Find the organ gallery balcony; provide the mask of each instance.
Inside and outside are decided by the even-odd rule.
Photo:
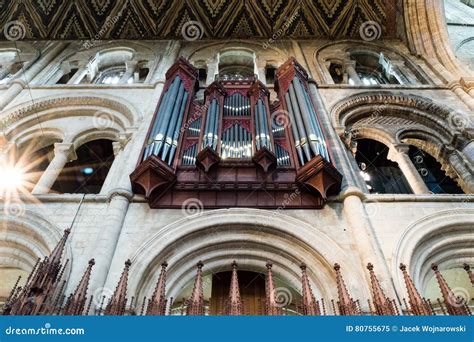
[[[292,57],[276,71],[276,88],[279,101],[270,104],[268,88],[255,77],[219,77],[204,90],[204,101],[199,101],[194,97],[198,86],[198,71],[181,57],[167,72],[165,85],[136,170],[130,176],[134,192],[144,195],[152,208],[180,208],[186,199],[195,198],[202,202],[205,208],[242,207],[277,208],[322,208],[328,196],[339,191],[342,177],[332,163],[332,153],[309,91],[307,73]]]

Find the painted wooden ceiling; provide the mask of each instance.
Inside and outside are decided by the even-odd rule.
[[[317,37],[334,38],[349,37],[360,38],[360,26],[368,22],[375,22],[383,36],[392,36],[395,28],[395,0],[206,0],[125,0],[121,1],[107,0],[0,0],[0,11],[1,39],[8,38],[13,25],[22,32],[16,32],[22,39],[35,40],[53,39],[57,40],[98,39],[168,39],[196,38],[258,38],[269,39],[273,36],[297,38],[313,38]]]

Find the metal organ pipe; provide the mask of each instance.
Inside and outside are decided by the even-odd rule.
[[[315,156],[320,155],[329,161],[327,151],[322,151],[326,149],[321,144],[325,141],[321,130],[319,126],[316,122],[316,117],[314,111],[314,109],[311,105],[308,100],[310,100],[306,91],[300,81],[296,76],[292,83],[296,91],[296,95],[301,109],[302,109],[302,115],[304,123],[306,129],[309,133],[309,140],[310,146]]]
[[[290,118],[292,124],[290,125],[292,130],[293,135],[295,140],[295,146],[299,159],[300,162],[303,166],[304,162],[304,158],[301,145],[301,141],[299,133],[297,128],[295,124],[296,122],[294,110],[293,110],[290,98],[289,92],[285,93],[285,98],[287,105]]]
[[[217,144],[218,117],[218,104],[216,99],[213,99],[209,108],[208,109],[206,117],[205,133],[203,141],[203,147],[209,146],[214,149],[216,148]]]
[[[258,111],[260,119],[260,127],[262,140],[261,147],[266,146],[269,150],[273,150],[270,144],[270,138],[268,125],[266,111],[265,107],[262,100],[260,99],[259,98],[257,105],[258,103]]]
[[[218,136],[219,116],[219,106],[217,102],[218,101],[214,99],[214,104],[215,102],[214,109],[214,116],[213,135],[213,139],[212,146],[214,150],[217,148]]]
[[[160,158],[169,165],[172,164],[177,146],[177,140],[178,140],[187,100],[189,95],[185,89],[182,80],[177,76],[172,82],[165,94],[163,96],[162,102],[156,116],[155,125],[151,130],[150,137],[154,140],[145,149],[143,158],[146,159],[152,154]]]
[[[158,155],[163,145],[165,131],[166,127],[169,123],[173,108],[176,104],[176,97],[180,90],[185,88],[178,76],[176,79],[177,80],[173,86],[170,93],[170,98],[164,109],[163,116],[160,120],[159,126],[157,130],[155,139],[157,142],[154,147],[153,152],[154,155]]]
[[[298,102],[294,89],[293,82],[291,82],[289,89],[290,97],[298,130],[300,134],[301,142],[302,147],[307,161],[311,159],[311,154],[308,142],[308,138],[307,134],[302,118],[303,114],[301,106]]]
[[[328,161],[330,161],[329,153],[327,149],[326,142],[320,125],[318,121],[317,120],[317,115],[313,106],[310,98],[308,93],[305,91],[304,93],[308,107],[309,108],[311,113],[310,117],[319,140],[319,144],[320,154],[322,156]]]
[[[174,135],[174,133],[182,105],[182,101],[184,96],[184,85],[180,85],[179,93],[174,103],[174,107],[170,117],[165,124],[162,131],[164,134],[164,143],[162,155],[162,159],[165,160],[168,154],[169,150],[171,146]]]
[[[256,150],[260,150],[261,146],[260,136],[260,132],[261,130],[259,117],[258,112],[258,105],[257,103],[254,107],[254,112],[255,132],[256,146]]]
[[[170,166],[172,162],[177,148],[178,142],[179,137],[185,109],[188,96],[188,93],[186,92],[181,103],[181,107],[179,112],[178,121],[178,122],[174,130],[173,138],[172,139],[172,143],[169,160],[168,159],[168,163]]]
[[[169,104],[172,100],[173,96],[172,94],[175,92],[179,82],[179,77],[176,77],[172,82],[165,94],[159,108],[155,119],[154,126],[150,133],[150,139],[154,140],[146,147],[144,155],[143,160],[147,159],[153,152],[158,144],[159,136],[157,136],[159,129],[162,127],[163,123],[162,117],[164,112],[165,112],[165,108],[168,108]]]

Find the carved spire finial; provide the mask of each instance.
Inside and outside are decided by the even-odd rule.
[[[302,286],[302,298],[303,296],[302,310],[304,315],[321,315],[320,306],[319,308],[319,303],[315,298],[312,291],[309,281],[307,273],[307,267],[305,263],[301,263],[300,268],[302,272],[302,278],[301,276]]]
[[[265,307],[266,315],[281,315],[281,309],[278,305],[276,298],[276,292],[274,283],[272,269],[273,265],[269,260],[266,264],[267,271],[266,288],[266,305]]]
[[[381,315],[397,315],[396,309],[393,306],[392,302],[385,294],[374,272],[374,266],[370,263],[368,263],[367,268],[370,273],[371,284],[372,290],[373,302],[376,314]]]
[[[410,276],[407,271],[406,266],[402,262],[399,267],[403,274],[406,287],[409,299],[409,303],[410,307],[409,310],[415,315],[432,315],[429,305],[423,299],[417,290]]]
[[[161,265],[161,269],[159,277],[152,297],[148,305],[146,315],[165,315],[166,313],[167,300],[166,297],[166,269],[168,265],[165,260]]]
[[[440,272],[437,265],[433,263],[431,267],[434,272],[440,288],[448,314],[453,315],[469,315],[470,313],[466,306],[466,303],[464,303],[462,298],[458,298],[451,289],[446,281]]]
[[[243,315],[243,306],[240,294],[238,279],[237,273],[237,269],[238,265],[237,265],[236,261],[233,261],[232,266],[232,272],[230,288],[229,295],[225,307],[225,315]]]
[[[204,306],[203,291],[202,270],[203,264],[201,260],[197,264],[197,271],[196,275],[193,289],[191,297],[187,306],[186,313],[188,315],[204,315]]]
[[[65,306],[63,314],[66,315],[82,315],[84,311],[85,306],[87,299],[87,292],[92,269],[95,263],[94,258],[88,261],[88,266],[85,271],[79,283],[74,292],[68,299]]]
[[[352,298],[349,293],[342,275],[340,271],[340,265],[337,263],[334,264],[334,269],[336,273],[336,279],[338,294],[338,306],[340,315],[359,315],[360,313],[357,307],[356,303]]]
[[[125,262],[125,266],[117,286],[115,291],[108,303],[104,312],[105,315],[124,315],[127,302],[127,289],[129,269],[131,265],[131,261],[129,259]]]

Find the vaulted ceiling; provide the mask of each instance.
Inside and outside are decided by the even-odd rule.
[[[186,28],[191,24],[191,30],[187,33],[208,38],[261,38],[268,39],[282,31],[284,36],[296,38],[313,38],[317,37],[338,38],[345,37],[360,38],[360,26],[368,22],[375,22],[382,36],[394,36],[396,22],[395,0],[208,0],[66,0],[0,0],[0,25],[3,29],[0,38],[5,40],[6,32],[12,22],[20,25],[22,38],[31,40],[54,39],[182,39]]]

